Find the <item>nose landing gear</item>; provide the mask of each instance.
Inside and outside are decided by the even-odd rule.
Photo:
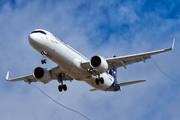
[[[47,63],[46,59],[42,59],[41,62],[42,64],[46,64]]]
[[[46,64],[47,62],[46,58],[47,52],[46,51],[42,51],[41,53],[45,59],[42,59],[41,62],[42,64]]]

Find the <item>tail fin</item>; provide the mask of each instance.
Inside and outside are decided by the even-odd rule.
[[[115,82],[117,82],[117,68],[113,68],[109,70],[109,74],[113,77],[114,77]]]
[[[109,70],[109,74],[113,77],[114,77],[115,84],[116,83],[118,83],[117,78],[117,68],[113,68]],[[117,57],[115,55],[112,57]]]

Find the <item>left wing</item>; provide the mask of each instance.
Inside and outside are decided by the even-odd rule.
[[[16,78],[10,79],[9,78],[9,71],[8,71],[5,79],[8,81],[13,81],[11,82],[20,81],[24,81],[29,83],[34,82],[40,82],[32,75],[28,75]],[[52,79],[56,79],[57,81],[57,76],[55,75],[59,74],[64,74],[63,76],[63,80],[65,81],[66,80],[71,80],[69,81],[73,80],[71,77],[66,74],[65,75],[64,72],[59,69],[59,67],[54,67],[56,68],[53,68],[49,70],[48,70],[50,74]]]
[[[37,82],[37,81],[34,77],[33,75],[27,75],[25,76],[12,79],[9,79],[9,71],[8,71],[5,79],[8,81],[14,82],[17,81],[24,81],[29,83],[33,82]]]
[[[108,69],[121,67],[128,68],[125,66],[131,64],[136,63],[141,61],[145,62],[147,59],[151,58],[151,55],[153,55],[169,51],[173,49],[174,47],[175,39],[174,39],[171,47],[169,48],[164,49],[155,51],[148,52],[144,53],[136,54],[125,56],[117,57],[113,58],[109,58],[105,59],[107,62],[109,66],[109,68]],[[84,67],[83,68],[87,69],[92,67],[90,66],[89,62],[85,62],[80,64]]]

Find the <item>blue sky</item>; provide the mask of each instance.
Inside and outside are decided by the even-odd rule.
[[[40,66],[47,68],[55,67],[57,65],[49,60],[47,65],[41,65],[40,61],[43,57],[32,48],[28,42],[27,38],[31,31],[37,28],[45,29],[51,32],[56,36],[80,52],[90,59],[93,55],[99,55],[108,58],[115,54],[117,56],[139,53],[170,47],[172,39],[176,38],[175,48],[173,51],[153,56],[160,68],[173,78],[179,81],[179,73],[180,69],[179,58],[180,45],[179,41],[180,37],[180,10],[179,8],[180,2],[177,0],[172,1],[168,0],[159,1],[151,0],[133,0],[125,1],[109,0],[89,1],[80,0],[76,1],[70,0],[55,1],[57,0],[48,1],[42,0],[13,0],[2,0],[0,4],[0,54],[1,58],[0,62],[1,70],[0,76],[1,80],[0,85],[0,119],[4,119],[8,120],[15,119],[24,119],[28,120],[37,119],[51,120],[64,119],[75,119],[84,120],[84,118],[61,107],[54,103],[28,84],[24,82],[8,82],[4,80],[7,71],[10,70],[10,77],[16,77],[24,75],[31,74],[35,67]],[[133,80],[146,79],[147,82],[124,87],[121,92],[106,92],[100,91],[94,92],[90,92],[91,87],[83,82],[74,81],[66,83],[68,87],[68,91],[60,93],[57,91],[58,81],[53,81],[45,85],[41,83],[33,83],[49,95],[59,102],[80,112],[87,116],[92,120],[107,120],[111,119],[134,120],[174,120],[179,119],[180,103],[180,85],[168,78],[158,70],[152,60],[147,60],[146,63],[140,63],[127,66],[127,69],[121,68],[118,69],[118,78],[119,82],[123,82]]]

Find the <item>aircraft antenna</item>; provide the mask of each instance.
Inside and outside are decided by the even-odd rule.
[[[170,79],[174,81],[175,82],[177,82],[180,86],[180,82],[178,80],[174,79],[162,70],[155,61],[152,57],[151,57],[157,68],[166,76]]]
[[[39,88],[37,86],[30,84],[32,86],[39,90],[39,91],[47,97],[60,106],[65,108],[75,113],[76,113],[85,118],[88,120],[91,120],[89,118],[81,113],[66,106],[58,102],[44,92]]]

